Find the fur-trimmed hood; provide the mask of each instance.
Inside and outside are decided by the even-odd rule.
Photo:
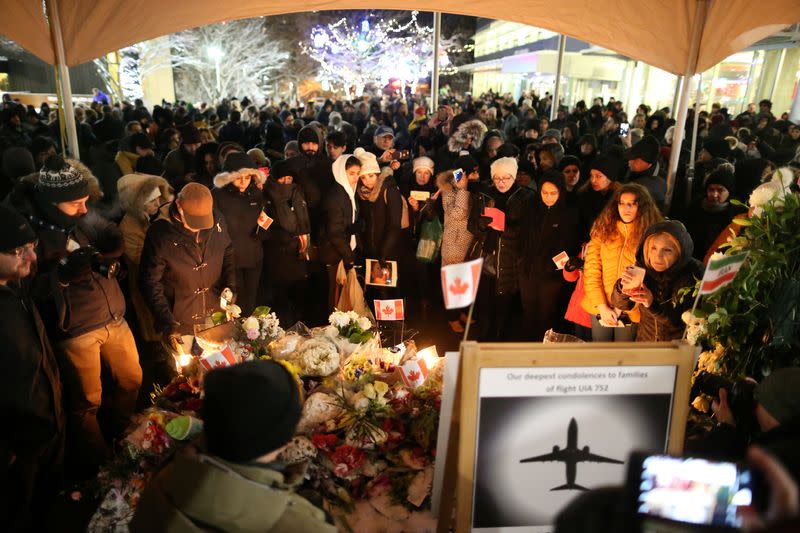
[[[216,188],[222,188],[230,184],[242,175],[249,174],[255,176],[255,183],[258,185],[263,185],[267,179],[267,175],[262,171],[258,169],[248,168],[244,168],[237,171],[229,172],[222,172],[217,174],[213,179],[213,183]]]
[[[149,217],[143,208],[148,196],[154,187],[158,187],[161,193],[160,202],[165,203],[171,202],[174,198],[173,189],[165,178],[158,176],[143,174],[129,174],[120,178],[117,183],[120,205],[126,213],[144,222],[148,221]]]
[[[485,136],[488,130],[485,124],[479,120],[470,120],[461,124],[448,140],[448,149],[452,152],[457,152],[463,149],[468,149],[470,146],[477,151],[482,145]],[[471,138],[471,142],[467,141]]]

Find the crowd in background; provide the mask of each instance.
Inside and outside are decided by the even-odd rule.
[[[669,109],[631,108],[614,99],[559,107],[550,121],[552,98],[525,94],[516,102],[509,95],[453,96],[431,110],[424,99],[390,94],[354,101],[313,100],[302,106],[231,98],[214,105],[163,102],[149,110],[141,101],[112,103],[99,90],[92,105],[75,107],[80,160],[61,157],[59,112],[20,105],[4,94],[0,132],[0,182],[3,261],[0,270],[7,319],[2,328],[5,345],[29,352],[25,372],[44,376],[11,403],[38,424],[22,434],[35,436],[28,470],[21,473],[30,490],[16,495],[27,506],[35,499],[41,463],[59,462],[56,439],[66,428],[75,464],[95,466],[108,459],[133,410],[142,380],[139,355],[163,344],[174,347],[206,324],[224,301],[237,302],[245,316],[260,304],[271,304],[283,324],[322,324],[339,301],[339,290],[352,268],[363,278],[364,261],[373,258],[381,269],[397,262],[397,287],[367,285],[365,299],[405,298],[407,313],[426,320],[441,308],[440,266],[484,258],[471,338],[483,341],[540,341],[549,329],[590,340],[665,341],[683,336],[682,312],[692,306],[678,295],[703,274],[703,262],[726,239],[733,217],[746,216],[748,197],[774,174],[796,187],[800,171],[800,126],[774,114],[767,99],[734,117],[717,104],[697,118],[698,153],[690,169],[694,117],[690,111],[682,146],[671,146],[675,127]],[[468,318],[466,310],[450,310],[440,326],[463,334]],[[681,151],[673,195],[667,198],[666,165],[673,150]],[[438,225],[441,239],[436,257],[425,253],[420,243]],[[97,418],[101,405],[110,407],[108,420]],[[645,270],[639,281],[631,265]]]

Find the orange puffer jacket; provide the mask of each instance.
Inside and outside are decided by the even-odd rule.
[[[584,269],[584,286],[585,294],[582,304],[583,309],[593,315],[599,313],[598,306],[603,304],[610,305],[611,296],[616,282],[621,276],[627,266],[635,264],[636,259],[635,255],[639,242],[630,235],[631,231],[625,223],[617,221],[617,233],[614,239],[602,241],[592,237],[587,248]],[[638,304],[628,312],[632,322],[638,323],[640,318],[639,308]]]

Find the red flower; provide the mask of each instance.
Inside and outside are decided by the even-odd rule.
[[[326,452],[330,452],[338,441],[337,435],[329,434],[316,434],[312,436],[312,442],[316,448],[322,450]]]
[[[357,469],[364,464],[366,457],[363,451],[355,447],[346,445],[341,445],[336,448],[330,458],[333,463],[338,465],[343,464],[347,466],[349,470]]]

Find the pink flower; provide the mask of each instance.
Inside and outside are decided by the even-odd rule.
[[[348,474],[350,469],[347,465],[343,463],[338,463],[335,467],[333,471],[336,476],[341,478],[345,478]]]
[[[256,329],[248,329],[246,332],[247,338],[250,340],[254,340],[258,338],[259,336],[259,331]]]

